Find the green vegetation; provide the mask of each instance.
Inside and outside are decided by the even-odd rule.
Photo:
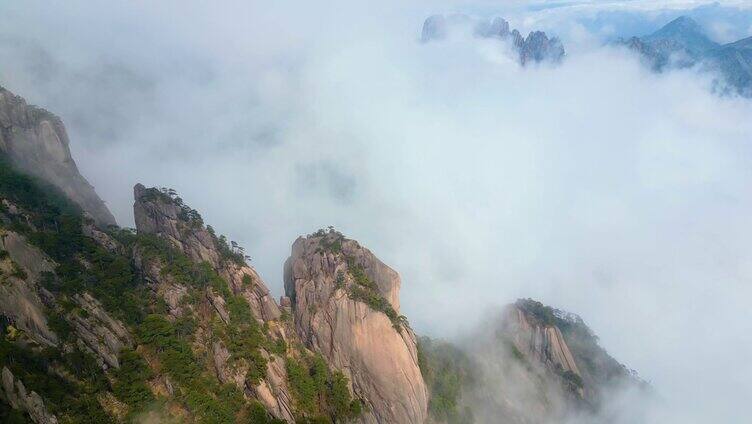
[[[115,382],[113,386],[113,392],[118,399],[131,407],[135,410],[140,410],[152,402],[154,398],[146,383],[153,376],[151,371],[142,357],[134,351],[130,350],[126,350],[120,354],[120,368],[114,372]]]
[[[239,296],[231,296],[227,302],[228,311],[230,315],[230,324],[227,328],[228,348],[232,354],[232,360],[245,359],[249,366],[245,381],[252,385],[256,385],[266,374],[267,362],[259,348],[269,346],[266,334],[250,312],[250,306],[245,299]]]
[[[112,418],[101,408],[96,396],[107,384],[106,379],[102,378],[101,369],[91,367],[92,359],[83,357],[83,353],[75,354],[76,357],[65,358],[60,356],[58,351],[48,350],[37,352],[22,346],[4,337],[0,337],[0,364],[9,368],[15,377],[21,380],[27,388],[44,396],[45,406],[63,422],[84,423],[112,423]],[[72,370],[72,379],[64,378],[53,371],[56,367],[64,367],[79,359],[85,362]],[[19,413],[0,412],[0,417],[4,414],[17,421]]]
[[[321,229],[309,236],[321,237],[319,244],[319,252],[331,252],[335,254],[341,253],[342,249],[342,243],[346,240],[343,234],[337,231],[331,225],[326,229]]]
[[[187,223],[192,227],[201,227],[203,224],[203,220],[200,214],[195,210],[184,204],[182,199],[179,197],[174,189],[163,187],[159,189],[155,188],[146,188],[140,197],[143,201],[156,202],[160,202],[177,206],[179,209],[178,214],[178,218]]]
[[[22,333],[9,326],[7,319],[0,319],[4,336],[0,336],[0,364],[7,367],[29,388],[42,396],[48,409],[64,423],[107,423],[115,421],[99,403],[109,391],[129,408],[128,421],[170,399],[155,398],[147,382],[158,374],[168,375],[175,389],[174,400],[188,408],[194,421],[201,423],[241,423],[280,424],[256,401],[248,402],[236,386],[219,383],[202,357],[196,356],[191,345],[198,324],[191,313],[177,320],[167,316],[167,305],[145,286],[129,255],[107,251],[82,232],[87,223],[80,209],[67,200],[57,189],[17,172],[0,156],[0,196],[18,206],[24,215],[12,214],[0,202],[0,212],[9,219],[1,226],[24,235],[58,264],[54,273],[43,273],[40,284],[54,294],[59,305],[45,311],[50,327],[67,347],[42,349],[27,346]],[[252,366],[247,378],[254,384],[264,377],[266,362],[260,351],[262,346],[284,355],[286,345],[268,342],[265,330],[251,315],[248,303],[231,292],[226,282],[206,263],[196,264],[159,237],[135,234],[132,230],[113,229],[112,234],[123,246],[122,252],[138,251],[145,260],[159,260],[163,273],[189,288],[189,298],[197,307],[207,289],[211,289],[226,300],[233,325],[221,325],[221,334],[235,359],[244,359]],[[74,315],[86,318],[87,312],[76,305],[72,295],[88,292],[101,302],[106,311],[135,329],[136,339],[156,361],[152,369],[137,351],[127,350],[120,353],[120,368],[110,370],[107,377],[93,357],[75,347],[75,333],[65,316]],[[180,218],[193,228],[204,225],[199,213],[184,205],[172,190],[147,190],[146,195],[181,206]],[[225,258],[244,264],[243,250],[234,243],[230,247],[223,236],[216,239]],[[0,401],[0,422],[27,422],[27,418]],[[18,270],[14,274],[24,277]]]
[[[7,424],[34,424],[30,417],[26,414],[12,408],[7,402],[0,398],[0,422]]]
[[[138,329],[139,342],[152,348],[157,355],[164,371],[174,380],[178,387],[177,398],[183,402],[197,418],[200,423],[234,423],[237,415],[243,412],[247,405],[237,387],[230,385],[220,385],[213,376],[204,374],[199,362],[185,338],[180,336],[176,326],[164,317],[160,315],[148,315]]]
[[[526,312],[536,320],[540,325],[549,326],[557,325],[558,321],[554,309],[544,305],[540,302],[530,299],[520,299],[516,302],[516,306]]]
[[[449,424],[470,424],[474,422],[472,411],[467,407],[462,405],[462,392],[470,388],[475,384],[476,378],[472,362],[464,353],[449,343],[441,341],[436,341],[426,337],[421,337],[418,342],[418,356],[420,369],[430,393],[429,408],[429,415],[438,422]]]
[[[361,415],[363,407],[360,401],[351,397],[347,378],[339,371],[330,372],[321,354],[313,356],[307,356],[300,360],[288,357],[286,361],[286,368],[288,376],[288,382],[294,397],[300,415],[296,422],[305,423],[341,423],[350,421]]]
[[[137,323],[143,315],[148,297],[145,287],[139,284],[135,271],[127,258],[107,251],[83,234],[84,219],[80,210],[66,199],[57,189],[15,171],[4,160],[0,160],[0,195],[22,208],[29,218],[28,222],[24,217],[7,214],[10,219],[9,229],[25,235],[30,242],[38,247],[58,263],[54,276],[48,275],[42,279],[42,284],[53,293],[69,296],[87,291],[101,301],[106,310],[127,323]],[[24,276],[20,273],[16,273],[19,278]]]
[[[405,316],[397,314],[393,307],[384,297],[379,290],[375,282],[370,279],[361,265],[356,263],[353,258],[347,258],[348,266],[348,271],[354,282],[348,289],[348,294],[351,299],[365,303],[372,309],[384,313],[391,321],[394,328],[401,331],[402,327],[407,324],[407,320]]]

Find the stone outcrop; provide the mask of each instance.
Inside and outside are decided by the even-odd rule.
[[[446,39],[452,31],[469,34],[476,37],[486,39],[494,39],[509,43],[513,50],[517,53],[519,63],[524,66],[531,63],[551,62],[556,63],[561,61],[565,55],[565,50],[560,40],[556,37],[549,38],[544,31],[531,31],[528,36],[524,38],[517,29],[510,30],[509,22],[498,16],[490,20],[478,19],[462,14],[434,15],[427,18],[424,23],[420,40],[427,42]]]
[[[154,188],[147,189],[139,183],[134,189],[134,214],[137,231],[143,234],[153,234],[165,239],[195,262],[207,262],[229,283],[234,293],[242,295],[249,303],[255,318],[264,321],[279,319],[281,312],[262,279],[252,267],[248,266],[242,256],[238,259],[238,253],[231,251],[228,246],[223,246],[218,238],[206,227],[197,212],[188,208],[180,201]]]
[[[367,423],[421,423],[426,421],[428,394],[418,364],[415,336],[399,313],[400,276],[355,241],[346,239],[336,232],[331,231],[296,240],[292,248],[292,254],[285,264],[285,292],[291,300],[296,332],[306,347],[322,354],[331,367],[341,370],[349,378],[354,395],[365,403],[367,411],[360,421]],[[362,296],[353,296],[359,289]]]
[[[34,423],[39,424],[57,424],[58,420],[53,414],[48,411],[41,396],[33,391],[28,391],[21,380],[17,379],[7,367],[3,367],[0,376],[0,382],[2,386],[0,393],[1,397],[13,408],[26,412]]]
[[[35,176],[57,187],[84,210],[91,215],[98,224],[103,226],[115,224],[115,219],[89,183],[79,172],[77,166],[70,153],[68,136],[60,118],[43,109],[27,104],[24,99],[0,87],[0,150],[5,154],[12,164],[22,171]]]

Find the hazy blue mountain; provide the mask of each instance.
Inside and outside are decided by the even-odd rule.
[[[530,32],[526,38],[516,29],[510,29],[509,23],[502,18],[496,17],[490,20],[477,19],[463,14],[451,14],[449,15],[434,15],[427,18],[422,28],[421,39],[424,42],[438,41],[446,38],[451,31],[467,32],[478,38],[495,39],[510,43],[519,56],[518,60],[523,66],[531,62],[548,62],[557,63],[561,61],[565,55],[565,50],[563,45],[557,37],[549,37],[545,32],[539,31]]]
[[[738,41],[724,45],[707,53],[707,58],[708,66],[712,67],[719,71],[725,77],[725,81],[727,85],[734,88],[741,94],[748,97],[752,97],[752,36]]]
[[[735,93],[745,96],[752,96],[752,37],[723,45],[716,43],[707,36],[702,26],[691,18],[682,16],[672,21],[653,33],[646,36],[619,40],[620,43],[639,53],[651,68],[657,71],[698,66],[703,70],[717,72],[719,76],[715,87],[720,93],[727,94]]]
[[[677,47],[683,49],[693,57],[699,57],[705,52],[719,46],[707,36],[703,28],[691,18],[682,16],[672,21],[657,31],[647,36],[642,37],[642,41],[652,44],[654,46],[660,46],[664,45]]]

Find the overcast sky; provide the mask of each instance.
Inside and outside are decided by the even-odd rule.
[[[76,162],[123,226],[132,226],[132,186],[136,183],[172,187],[213,226],[244,246],[274,293],[282,294],[281,267],[295,238],[331,224],[368,247],[403,275],[402,309],[419,333],[449,337],[476,324],[483,311],[521,297],[532,297],[582,315],[612,354],[654,384],[666,402],[652,415],[652,423],[743,422],[742,406],[752,392],[750,313],[752,177],[752,101],[714,96],[709,89],[711,77],[691,70],[652,75],[630,53],[603,44],[614,37],[646,34],[683,13],[697,18],[716,41],[727,42],[752,35],[752,11],[747,1],[730,1],[710,6],[701,1],[555,2],[490,1],[382,2],[234,2],[130,1],[101,3],[74,1],[63,2],[4,2],[0,9],[0,84],[61,116],[67,125]],[[562,65],[520,68],[502,44],[459,35],[441,43],[420,44],[421,23],[430,14],[460,11],[480,17],[505,16],[524,33],[538,28],[561,37],[569,54]]]

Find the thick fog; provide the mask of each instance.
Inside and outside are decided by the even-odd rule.
[[[747,417],[744,405],[752,392],[752,340],[749,299],[752,294],[752,100],[713,95],[710,76],[691,69],[657,75],[648,71],[631,52],[603,45],[613,37],[651,32],[680,14],[694,15],[720,43],[752,35],[752,11],[744,0],[705,6],[701,1],[563,2],[479,2],[231,2],[227,4],[172,2],[6,2],[0,7],[0,85],[60,115],[66,123],[78,165],[123,226],[132,226],[132,188],[135,183],[175,188],[219,232],[242,244],[274,293],[282,294],[282,265],[295,238],[331,224],[362,243],[402,275],[402,310],[418,333],[449,338],[476,326],[484,311],[525,296],[580,314],[611,354],[651,383],[660,397],[645,420],[651,423],[743,422]],[[442,42],[420,43],[422,21],[432,13],[462,12],[477,16],[504,16],[524,33],[538,28],[561,37],[568,53],[562,65],[520,67],[503,44],[457,33]]]

